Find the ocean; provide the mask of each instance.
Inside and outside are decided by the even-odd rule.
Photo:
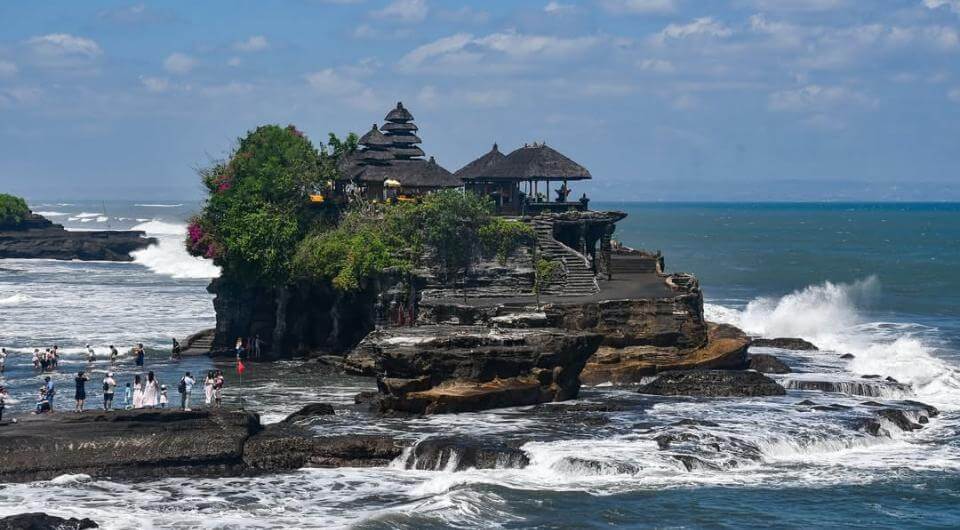
[[[229,374],[226,401],[237,401],[241,392],[267,422],[277,421],[306,402],[323,401],[338,405],[338,414],[315,424],[316,433],[393,433],[413,440],[436,435],[462,435],[519,441],[531,460],[528,468],[463,471],[406,469],[402,462],[383,469],[320,469],[251,478],[154,480],[128,476],[106,481],[71,475],[40,483],[0,485],[0,515],[32,511],[92,518],[106,528],[761,528],[774,527],[960,528],[960,260],[960,204],[675,204],[599,203],[594,208],[627,211],[614,236],[629,246],[663,250],[668,270],[696,273],[706,296],[706,316],[766,337],[799,336],[818,344],[820,351],[753,350],[775,354],[794,368],[794,373],[775,377],[789,389],[785,397],[754,399],[661,398],[639,395],[632,388],[584,387],[581,402],[614,404],[616,411],[567,417],[551,413],[552,405],[410,419],[374,419],[353,405],[353,394],[374,388],[370,379],[323,375],[301,361],[251,365],[242,389],[230,366],[202,358],[168,361],[170,340],[214,325],[208,282],[219,271],[208,262],[186,255],[181,246],[187,219],[200,203],[34,201],[30,207],[71,229],[140,229],[159,239],[159,245],[136,253],[133,263],[0,260],[0,345],[13,352],[1,381],[11,396],[6,416],[29,412],[42,379],[30,366],[29,351],[58,344],[66,355],[56,376],[62,408],[70,406],[73,373],[83,367],[92,373],[90,408],[101,404],[94,390],[109,367],[103,359],[89,366],[83,357],[87,343],[103,358],[112,343],[125,355],[114,369],[123,385],[135,373],[127,350],[138,341],[148,346],[148,366],[174,391],[179,374],[221,368]],[[906,399],[932,404],[943,412],[920,430],[876,438],[854,428],[869,412],[862,402]],[[657,437],[692,434],[702,442],[658,447]],[[905,386],[860,384],[864,375],[892,376]],[[832,381],[840,391],[800,390],[804,381]],[[798,405],[803,399],[834,407],[824,411]]]

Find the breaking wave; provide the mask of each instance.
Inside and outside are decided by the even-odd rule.
[[[874,276],[850,283],[825,282],[809,286],[778,298],[762,297],[752,300],[741,310],[705,303],[706,319],[732,324],[753,335],[767,337],[799,337],[811,341],[822,350],[836,354],[854,354],[847,367],[858,375],[877,374],[891,377],[912,386],[917,396],[944,408],[953,409],[960,408],[960,370],[934,355],[936,349],[923,339],[932,329],[918,324],[906,323],[870,322],[862,311],[880,294],[880,281]]]
[[[31,300],[31,297],[25,294],[20,293],[16,293],[5,297],[0,297],[0,306],[7,306],[18,305],[22,304]]]
[[[141,264],[155,273],[170,276],[174,278],[212,278],[220,276],[220,269],[209,260],[189,255],[184,247],[183,243],[186,233],[186,225],[170,223],[156,220],[152,220],[133,226],[132,230],[144,231],[148,236],[157,238],[158,243],[147,248],[130,253],[136,263]]]

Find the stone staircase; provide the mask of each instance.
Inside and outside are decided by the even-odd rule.
[[[587,260],[583,255],[555,239],[553,233],[553,224],[549,221],[539,218],[533,218],[531,223],[537,235],[537,241],[543,258],[561,263],[562,269],[558,279],[553,282],[544,290],[544,294],[552,294],[562,296],[588,296],[600,291],[594,274]]]
[[[215,329],[207,329],[194,334],[181,341],[182,353],[186,355],[194,355],[207,354],[212,350],[215,333]]]
[[[613,275],[622,274],[629,274],[648,273],[653,274],[657,273],[657,262],[656,258],[647,256],[619,255],[613,255],[611,261],[611,267]]]

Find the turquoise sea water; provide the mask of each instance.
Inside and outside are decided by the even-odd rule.
[[[651,398],[628,388],[584,388],[582,400],[616,404],[624,409],[581,424],[527,408],[415,419],[374,419],[352,406],[354,393],[373,387],[370,380],[319,375],[299,361],[249,367],[247,400],[274,422],[305,401],[330,401],[339,413],[314,426],[318,434],[385,431],[411,438],[451,434],[521,440],[532,463],[527,468],[474,471],[387,469],[310,470],[267,477],[214,480],[91,480],[79,476],[28,485],[0,485],[0,514],[37,510],[93,518],[109,528],[175,527],[180,528],[531,528],[960,528],[960,204],[599,204],[593,207],[628,212],[614,236],[630,246],[663,250],[669,270],[696,273],[705,292],[707,317],[740,326],[757,335],[805,337],[822,347],[820,352],[767,351],[784,359],[797,373],[777,377],[789,390],[785,398],[700,400]],[[181,252],[184,222],[198,204],[72,203],[68,201],[32,201],[31,206],[73,229],[138,227],[161,240],[128,264],[0,260],[0,344],[21,353],[56,341],[66,350],[65,371],[56,375],[66,399],[73,369],[87,366],[81,355],[87,342],[102,352],[106,343],[145,342],[151,352],[147,363],[168,382],[186,367],[199,372],[213,365],[202,358],[174,364],[164,359],[168,337],[185,335],[212,324],[211,296],[204,289],[216,269]],[[865,399],[894,404],[909,398],[936,405],[944,412],[919,431],[875,438],[857,430],[856,423],[870,414]],[[801,380],[864,381],[863,375],[893,376],[908,388],[873,396],[794,389],[790,384]],[[39,381],[24,357],[14,357],[3,380],[15,397],[12,412],[27,410]],[[679,432],[709,437],[711,444],[659,449],[654,437]],[[815,412],[796,405],[804,399],[851,408]],[[695,456],[704,464],[686,469],[676,457]],[[126,379],[135,372],[127,357],[116,370]],[[713,422],[716,426],[678,426],[683,419]],[[237,399],[237,381],[229,380],[227,399]],[[108,367],[98,362],[91,388]]]

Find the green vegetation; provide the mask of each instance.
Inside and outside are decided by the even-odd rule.
[[[538,257],[535,261],[535,267],[534,292],[536,296],[536,300],[537,308],[540,309],[540,296],[545,287],[549,285],[559,275],[561,268],[559,262]]]
[[[7,228],[13,228],[21,224],[29,213],[29,209],[24,199],[16,196],[5,194],[0,194],[0,227]]]

